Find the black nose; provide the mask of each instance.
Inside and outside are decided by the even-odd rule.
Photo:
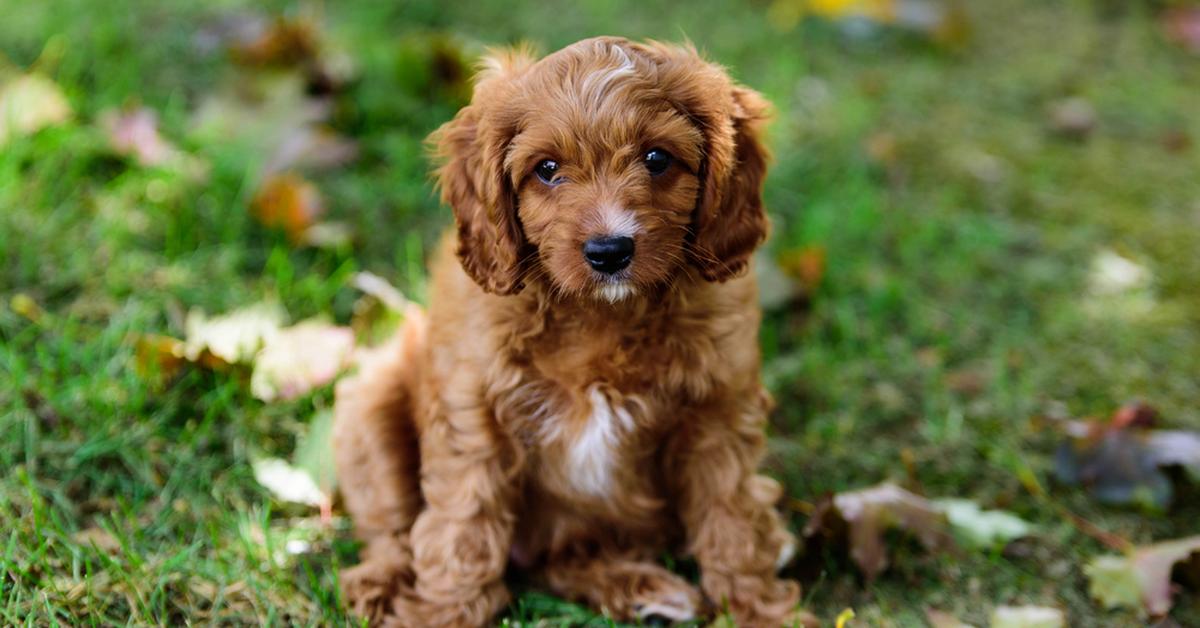
[[[593,269],[602,273],[611,274],[618,272],[630,264],[634,250],[634,240],[629,237],[619,236],[621,237],[600,237],[591,239],[585,242],[583,249],[584,257]]]

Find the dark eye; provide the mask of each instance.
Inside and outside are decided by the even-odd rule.
[[[535,173],[542,182],[548,185],[556,185],[562,181],[555,178],[559,169],[559,164],[553,160],[543,160],[535,167]]]
[[[671,163],[672,159],[671,155],[664,150],[658,148],[654,148],[646,152],[643,159],[643,162],[649,173],[653,176],[657,176],[662,174],[667,170]]]

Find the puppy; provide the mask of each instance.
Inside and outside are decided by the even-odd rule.
[[[362,564],[341,573],[344,595],[355,611],[377,623],[411,626],[477,626],[489,622],[510,600],[502,578],[511,564],[561,597],[581,601],[619,621],[659,616],[675,622],[726,610],[743,626],[777,626],[792,622],[800,587],[775,575],[795,545],[774,507],[781,485],[755,471],[763,454],[765,420],[771,403],[759,379],[757,286],[747,270],[752,253],[768,232],[760,195],[768,157],[760,136],[768,103],[689,48],[606,37],[582,41],[539,60],[524,50],[494,53],[477,78],[472,102],[433,135],[443,200],[454,212],[458,230],[445,238],[433,262],[429,315],[414,312],[381,357],[338,386],[334,446],[344,502],[365,545]],[[671,550],[694,558],[701,572],[699,589],[655,562]]]

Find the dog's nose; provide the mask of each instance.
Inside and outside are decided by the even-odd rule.
[[[583,249],[583,255],[591,267],[597,271],[607,274],[613,274],[625,268],[630,264],[634,250],[634,242],[632,238],[623,236],[613,237],[595,237],[585,242]]]

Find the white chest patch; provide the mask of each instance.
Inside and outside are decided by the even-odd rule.
[[[591,410],[584,427],[570,447],[568,459],[570,481],[580,491],[597,496],[607,495],[611,489],[613,469],[622,434],[633,430],[633,419],[629,411],[622,405],[613,403],[598,384],[589,388],[588,394]]]

